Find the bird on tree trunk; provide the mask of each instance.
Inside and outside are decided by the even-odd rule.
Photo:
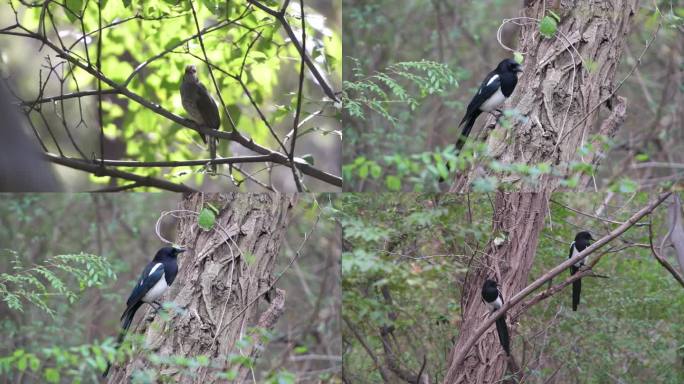
[[[218,130],[220,126],[220,117],[218,108],[214,99],[203,84],[198,79],[196,67],[193,64],[186,67],[180,89],[182,104],[185,110],[193,121],[200,125],[210,129]],[[202,139],[206,143],[208,140],[210,155],[212,161],[216,159],[216,138],[210,136],[207,138],[202,135]],[[211,168],[212,172],[216,173],[216,165],[212,163]]]

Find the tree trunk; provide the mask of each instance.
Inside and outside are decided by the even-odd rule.
[[[594,142],[596,153],[580,156],[578,148],[588,144],[590,135],[598,134],[613,137],[622,124],[626,113],[626,100],[614,94],[616,87],[615,77],[627,33],[637,9],[638,0],[580,0],[546,1],[525,1],[524,16],[540,20],[545,16],[545,11],[551,10],[560,15],[561,20],[554,38],[544,38],[540,35],[538,23],[530,19],[519,20],[525,24],[521,29],[521,40],[518,50],[525,55],[524,69],[510,102],[503,109],[516,108],[521,118],[510,118],[513,127],[509,130],[495,124],[494,117],[488,116],[484,129],[488,134],[487,142],[491,158],[505,164],[519,163],[531,165],[545,163],[553,167],[561,176],[544,175],[537,184],[523,183],[522,177],[516,174],[499,174],[488,168],[474,166],[470,171],[457,175],[449,192],[467,191],[476,178],[494,176],[522,190],[546,190],[556,188],[562,178],[572,177],[571,162],[580,161],[597,166],[601,157],[601,141]],[[599,112],[604,107],[609,115],[598,125]],[[578,186],[585,187],[591,178],[582,177]],[[560,4],[560,9],[554,7],[554,3]]]
[[[533,263],[539,235],[542,229],[550,195],[549,192],[535,193],[509,193],[497,192],[493,217],[492,239],[485,249],[488,253],[471,272],[467,277],[462,292],[462,313],[463,319],[458,340],[447,361],[448,369],[444,384],[461,383],[494,383],[501,379],[506,369],[508,360],[501,346],[494,326],[469,350],[462,366],[455,366],[454,357],[488,312],[481,298],[481,288],[486,278],[495,279],[500,285],[500,290],[505,300],[526,286],[529,272]],[[507,321],[511,338],[511,355],[515,357],[515,326]]]
[[[176,243],[188,250],[179,257],[179,273],[161,302],[173,302],[176,309],[171,309],[168,317],[158,315],[154,316],[149,306],[132,326],[129,333],[143,333],[145,350],[138,351],[124,367],[118,367],[110,373],[109,383],[128,383],[132,374],[149,368],[174,383],[205,383],[228,382],[218,374],[233,371],[236,376],[235,382],[251,382],[250,368],[229,360],[229,356],[242,356],[255,360],[264,341],[259,337],[249,338],[254,327],[272,329],[284,307],[284,292],[278,289],[269,290],[274,279],[272,274],[296,196],[275,194],[196,194],[185,195],[179,205],[179,219]],[[151,354],[162,356],[177,356],[192,359],[202,355],[208,357],[209,367],[190,368],[177,364],[156,364],[150,361]],[[214,227],[207,232],[199,227],[197,215],[207,203],[219,208]],[[270,297],[270,303],[266,302],[263,297]]]

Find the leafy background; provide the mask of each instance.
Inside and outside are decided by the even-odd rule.
[[[227,75],[238,75],[244,63],[243,82],[281,140],[291,130],[297,96],[300,57],[278,21],[242,0],[226,2],[214,0],[195,1],[200,28],[223,23],[222,27],[204,35],[203,40],[209,60],[218,68],[214,72],[223,99],[240,133],[261,145],[276,150],[280,148],[259,116],[239,82]],[[138,65],[163,53],[162,57],[151,62],[128,83],[129,90],[177,114],[187,117],[181,105],[179,89],[185,65],[196,64],[200,81],[205,84],[221,106],[206,66],[200,59],[204,57],[197,39],[183,45],[183,40],[197,33],[194,19],[188,2],[154,0],[139,2],[111,0],[102,2],[102,25],[115,24],[102,33],[102,73],[122,85]],[[207,149],[194,131],[170,121],[124,96],[104,95],[105,158],[145,161],[208,159]],[[9,80],[13,91],[24,100],[33,100],[39,95],[40,81],[46,81],[50,66],[57,67],[43,92],[43,96],[97,88],[94,77],[82,70],[58,63],[62,60],[38,41],[16,36],[0,35],[1,75]],[[67,155],[89,159],[100,157],[97,97],[64,100],[63,111],[60,103],[44,104],[40,113],[31,113],[32,122],[50,153],[58,153],[55,140]],[[301,129],[297,156],[312,155],[315,166],[336,175],[340,174],[341,135],[337,110],[308,73],[305,80],[302,119],[312,117]],[[307,28],[307,51],[334,90],[341,87],[341,1],[315,1],[306,2]],[[96,31],[98,26],[97,1],[72,0],[50,7],[59,37],[48,25],[47,36],[54,41],[61,40],[85,61],[88,57],[94,65],[96,60],[97,34],[87,39],[87,48],[80,40],[83,31]],[[235,189],[234,180],[243,191],[259,188],[257,184],[242,181],[246,176],[235,169],[223,171],[223,176],[208,178],[200,166],[167,168],[121,168],[139,175],[160,177],[206,190]],[[63,185],[70,191],[80,191],[118,184],[107,177],[90,176],[61,167],[56,167]],[[262,162],[239,167],[262,181],[271,181],[278,188],[293,188],[291,170],[279,166],[271,176]],[[19,22],[31,30],[38,30],[43,9],[41,5],[27,6],[15,0],[10,1],[18,10]],[[239,145],[220,139],[219,154],[225,157],[253,154]],[[301,37],[298,5],[290,5],[287,17],[297,35]],[[7,26],[14,24],[14,15],[8,3],[0,6],[0,25]],[[306,178],[310,190],[336,190],[332,185]],[[226,116],[222,113],[222,130],[231,130]],[[278,9],[279,2],[267,1],[268,6]],[[49,121],[52,133],[46,130]]]

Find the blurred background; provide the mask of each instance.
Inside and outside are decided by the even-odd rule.
[[[103,368],[97,366],[106,339],[116,337],[125,302],[143,267],[151,260],[158,248],[164,245],[155,234],[155,224],[162,211],[176,209],[181,195],[168,193],[136,194],[0,194],[0,298],[0,334],[0,383],[89,382],[97,382]],[[286,290],[284,314],[277,323],[274,336],[266,346],[254,370],[258,380],[288,383],[329,381],[341,375],[341,338],[339,329],[340,301],[340,231],[325,211],[332,203],[328,195],[317,196],[322,208],[316,208],[312,195],[301,197],[292,217],[274,274],[284,270],[302,243],[301,257],[289,267],[277,287]],[[168,216],[162,222],[160,233],[167,239],[174,239],[176,227],[173,219]],[[325,210],[309,238],[304,242],[304,234],[311,232],[320,209]]]
[[[20,127],[34,149],[6,156],[15,163],[30,161],[43,153],[89,161],[103,157],[109,160],[162,161],[209,159],[208,149],[197,133],[162,116],[124,95],[110,93],[103,94],[101,118],[98,110],[97,81],[93,75],[69,63],[38,39],[25,37],[26,31],[11,27],[18,23],[32,33],[39,33],[83,63],[97,66],[99,16],[96,1],[67,3],[48,3],[48,7],[18,2],[0,4],[0,65],[1,88],[0,107],[3,113],[17,106],[24,113],[10,120],[0,121],[0,127],[10,137],[20,135]],[[282,147],[270,132],[268,124],[281,141],[292,131],[298,96],[300,57],[280,23],[244,0],[227,2],[205,0],[194,2],[200,28],[218,26],[216,30],[205,34],[203,42],[225,104],[240,133],[258,145],[283,153]],[[186,64],[196,64],[200,81],[207,87],[221,110],[221,103],[205,63],[203,51],[197,40],[184,41],[197,33],[189,3],[154,0],[143,3],[114,1],[103,2],[102,21],[101,73],[144,99],[183,117],[188,117],[181,104],[179,88]],[[308,70],[305,74],[299,132],[295,154],[322,171],[340,177],[341,159],[340,112]],[[290,168],[258,162],[219,167],[219,176],[208,177],[202,165],[167,167],[116,167],[121,170],[145,177],[153,177],[205,191],[264,190],[263,184],[279,190],[296,190]],[[341,1],[306,1],[307,51],[317,70],[333,90],[341,89]],[[145,191],[155,188],[82,170],[52,161],[50,168],[56,182],[36,183],[29,189],[11,189],[21,178],[15,175],[13,183],[0,184],[3,191],[29,191],[52,190],[81,191],[130,189]],[[235,142],[220,140],[218,154],[223,157],[248,156],[256,153]],[[296,36],[301,36],[301,18],[298,4],[290,3],[287,18]],[[305,175],[304,182],[310,191],[337,191],[340,187]],[[85,92],[84,96],[52,101],[49,97]],[[222,130],[231,131],[231,125],[222,111]],[[1,152],[12,151],[11,142],[0,143]],[[140,64],[148,64],[133,77],[129,77]],[[14,170],[0,168],[0,178]],[[101,149],[100,117],[102,121],[103,144]],[[241,74],[242,84],[233,77]],[[270,3],[276,9],[282,4]],[[103,90],[112,89],[103,83]]]
[[[487,0],[476,1],[420,0],[382,0],[371,3],[352,0],[346,2],[343,11],[344,75],[346,95],[344,124],[346,133],[343,154],[345,191],[438,191],[436,163],[442,163],[445,153],[454,154],[453,147],[460,132],[458,125],[472,96],[476,93],[481,81],[503,58],[512,57],[512,53],[503,49],[497,40],[497,30],[504,19],[521,16],[522,1]],[[627,98],[627,118],[614,139],[609,141],[607,155],[601,162],[595,181],[599,189],[618,186],[632,189],[645,188],[681,179],[684,160],[684,8],[679,1],[640,2],[616,76],[616,84],[625,78],[640,58],[638,67],[617,92]],[[516,48],[520,29],[513,23],[507,23],[501,30],[501,42],[509,47]],[[646,43],[651,40],[660,23],[655,42],[640,59]],[[485,118],[475,124],[472,137],[477,136]],[[486,190],[488,185],[474,185],[475,189]],[[597,119],[598,124],[605,117],[603,112]]]

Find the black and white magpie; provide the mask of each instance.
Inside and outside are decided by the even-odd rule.
[[[590,245],[590,241],[594,240],[589,232],[583,231],[576,234],[575,239],[571,244],[569,258],[571,258],[585,249]],[[581,285],[581,279],[578,279],[573,282],[572,296],[572,305],[573,311],[576,311],[580,301]],[[584,258],[582,260],[572,265],[570,268],[571,275],[574,275],[584,264]]]
[[[498,107],[505,102],[507,98],[511,96],[516,86],[518,78],[518,73],[522,72],[522,66],[512,59],[505,59],[499,63],[497,67],[486,76],[479,88],[478,92],[472,99],[468,105],[466,113],[459,125],[465,124],[456,144],[456,149],[460,151],[470,133],[476,119],[482,112],[491,112],[495,110],[499,111]]]
[[[186,250],[173,247],[163,247],[157,252],[152,261],[147,264],[137,282],[126,303],[127,307],[120,319],[122,328],[117,339],[116,346],[120,345],[127,331],[130,326],[136,312],[144,303],[152,304],[163,295],[175,279],[178,269],[177,256]],[[106,377],[111,366],[109,362],[102,376]]]
[[[488,279],[484,283],[481,294],[483,302],[486,304],[491,313],[495,312],[503,306],[504,302],[502,295],[497,286],[496,281]],[[496,327],[500,342],[500,343],[507,355],[510,355],[510,351],[509,336],[504,314],[496,320]]]
[[[503,59],[493,71],[489,72],[481,84],[476,95],[472,99],[468,105],[465,115],[459,125],[464,127],[456,143],[456,149],[459,153],[466,141],[470,133],[476,119],[482,112],[486,112],[490,113],[496,110],[501,113],[498,107],[502,105],[513,92],[517,84],[518,77],[518,73],[522,72],[522,66],[512,59]]]

